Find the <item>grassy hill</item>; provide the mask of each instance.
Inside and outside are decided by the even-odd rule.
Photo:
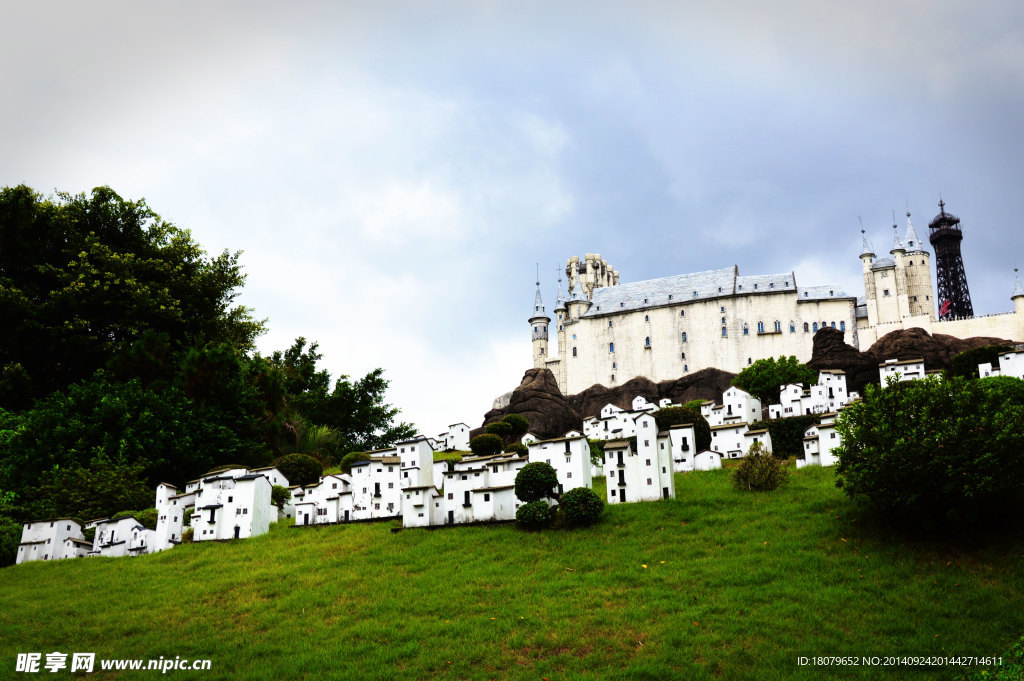
[[[211,658],[209,672],[169,672],[166,678],[324,679],[685,679],[955,678],[970,669],[948,667],[904,668],[797,666],[797,656],[1000,655],[1024,632],[1024,532],[969,542],[910,541],[863,525],[833,482],[831,469],[809,468],[795,473],[786,489],[770,494],[739,493],[730,487],[727,471],[677,476],[678,500],[610,507],[599,526],[570,532],[524,533],[510,526],[391,531],[392,523],[301,529],[275,526],[267,536],[232,543],[189,545],[141,558],[93,559],[20,565],[0,571],[0,664],[12,676],[17,652],[95,652],[98,658]],[[88,678],[142,678],[146,672],[98,672]]]

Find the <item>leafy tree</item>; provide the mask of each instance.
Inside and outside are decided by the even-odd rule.
[[[600,440],[588,439],[590,454],[591,464],[595,466],[602,466],[604,459],[604,447],[606,443]]]
[[[316,482],[321,479],[323,468],[321,463],[316,459],[305,454],[293,453],[280,458],[274,461],[274,465],[287,479],[291,485],[300,485],[305,486]]]
[[[550,525],[553,519],[550,507],[546,501],[542,500],[536,500],[522,505],[516,512],[516,522],[519,527],[530,530],[536,530],[541,529]]]
[[[140,511],[122,511],[115,514],[111,517],[112,521],[127,517],[134,517],[144,527],[155,531],[158,519],[158,511],[154,506]]]
[[[776,458],[756,440],[751,446],[747,454],[733,471],[732,479],[734,486],[738,489],[749,491],[771,491],[777,489],[786,482],[788,475],[784,462]]]
[[[678,406],[676,407],[668,407],[657,410],[654,414],[655,420],[659,431],[666,430],[674,425],[687,424],[692,424],[694,428],[696,451],[699,452],[709,448],[711,444],[711,435],[710,426],[699,410],[686,406]],[[637,443],[633,442],[634,452]]]
[[[924,380],[866,386],[862,400],[843,410],[835,423],[843,442],[838,448],[837,483],[848,495],[891,522],[925,526],[940,523],[972,525],[991,518],[1010,517],[1021,509],[1024,473],[1024,381],[1008,377],[994,377],[976,381],[957,377],[928,377]]]
[[[521,457],[525,457],[528,456],[528,447],[520,442],[514,442],[505,446],[504,451],[506,453],[513,453]]]
[[[512,430],[509,434],[508,438],[518,441],[529,431],[530,424],[527,418],[519,414],[508,414],[503,417],[502,421],[510,425]]]
[[[803,454],[803,439],[805,431],[813,425],[818,424],[821,417],[811,414],[763,421],[758,423],[768,429],[774,449],[774,456],[785,459],[789,456]]]
[[[779,402],[780,388],[784,385],[794,383],[814,383],[817,379],[817,372],[798,361],[795,356],[781,356],[777,359],[773,358],[760,359],[744,369],[733,379],[732,384],[758,398],[764,406]]]
[[[474,438],[470,443],[470,448],[474,455],[481,456],[491,456],[500,453],[504,447],[504,443],[501,437],[495,434],[485,433]]]
[[[1013,349],[1010,347],[996,345],[991,345],[962,352],[952,358],[950,374],[966,378],[979,378],[978,365],[986,362],[997,367],[1000,353]]]
[[[271,501],[279,510],[282,510],[285,504],[292,498],[290,492],[286,487],[279,485],[274,485],[272,488]]]
[[[498,421],[485,425],[485,433],[497,435],[503,439],[503,441],[509,441],[511,435],[513,431],[512,425],[503,421]]]
[[[62,194],[47,199],[24,186],[0,189],[0,328],[5,329],[5,340],[0,345],[0,406],[25,408],[26,392],[33,400],[89,377],[117,356],[129,355],[133,343],[158,337],[169,343],[168,353],[207,343],[224,343],[248,351],[263,327],[245,307],[231,307],[244,278],[238,263],[238,253],[209,258],[188,233],[164,221],[142,201],[125,201],[107,186],[94,189],[90,196]]]
[[[56,467],[45,476],[44,481],[39,487],[39,496],[25,503],[30,510],[25,516],[37,518],[53,516],[72,517],[87,519],[111,516],[124,509],[143,508],[153,501],[153,491],[142,478],[142,465],[99,455],[85,465],[76,464],[66,470]]]
[[[584,526],[591,525],[599,521],[604,509],[604,501],[590,488],[581,487],[570,490],[563,495],[559,501],[559,512],[565,519],[569,526]]]
[[[533,462],[525,465],[517,474],[515,480],[515,493],[517,498],[525,502],[531,502],[547,498],[558,499],[558,480],[556,471],[551,465],[543,462]]]
[[[351,468],[353,464],[359,461],[363,461],[370,460],[371,456],[364,452],[348,452],[341,460],[339,466],[343,473],[351,473]]]

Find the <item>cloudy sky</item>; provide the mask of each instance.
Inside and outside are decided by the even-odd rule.
[[[458,420],[476,426],[496,395],[514,388],[532,361],[528,325],[538,261],[547,305],[553,307],[556,268],[571,255],[598,252],[629,282],[737,264],[744,275],[794,271],[803,284],[835,283],[861,295],[859,215],[879,253],[891,248],[893,209],[903,229],[907,202],[923,237],[940,193],[963,225],[965,265],[976,313],[1009,311],[1014,265],[1024,263],[1019,217],[1024,211],[1024,5],[1016,0],[812,2],[808,0],[614,3],[487,2],[183,2],[20,3],[5,8],[1,29],[0,184],[78,192],[106,183],[127,199],[143,198],[166,219],[190,230],[207,251],[240,250],[248,281],[240,300],[270,322],[260,350],[284,348],[300,335],[319,342],[331,373],[359,376],[379,365],[391,381],[390,400],[428,435]]]

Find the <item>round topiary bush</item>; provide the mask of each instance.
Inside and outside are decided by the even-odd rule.
[[[513,429],[512,425],[503,421],[499,421],[485,425],[485,432],[487,433],[497,435],[504,439],[509,438]]]
[[[290,485],[308,485],[320,480],[323,471],[322,464],[313,457],[300,453],[294,453],[278,458],[273,464],[287,479]]]
[[[749,452],[740,462],[739,466],[733,471],[732,478],[734,485],[739,489],[751,491],[770,491],[776,489],[786,482],[788,474],[784,462],[774,457],[770,452],[763,448],[760,442],[755,441],[751,446]]]
[[[559,503],[559,511],[570,526],[589,526],[599,521],[604,509],[604,502],[592,489],[580,487],[570,490],[561,496]]]
[[[470,443],[470,448],[473,453],[478,456],[491,456],[500,453],[504,445],[503,439],[497,435],[489,433],[475,437]]]
[[[517,525],[523,528],[532,530],[541,529],[550,525],[552,520],[552,516],[550,508],[546,501],[538,500],[523,504],[516,512],[516,521]]]
[[[271,503],[281,510],[287,502],[291,500],[291,492],[286,488],[279,485],[272,486]]]
[[[534,462],[527,464],[520,470],[515,479],[515,493],[518,499],[525,502],[531,502],[547,498],[557,498],[558,479],[556,471],[551,465],[543,462]]]
[[[353,464],[359,461],[370,460],[370,455],[359,451],[353,451],[346,454],[341,460],[339,464],[339,467],[343,473],[351,473],[351,468]]]
[[[504,450],[505,453],[512,453],[516,454],[521,457],[525,457],[528,456],[528,447],[518,442],[514,442],[514,443],[507,445]]]
[[[692,424],[694,429],[696,452],[703,451],[711,446],[711,433],[709,423],[702,415],[699,409],[686,406],[678,406],[676,407],[665,407],[653,413],[659,431],[668,430],[670,426],[684,424]]]
[[[515,439],[519,439],[529,431],[529,422],[527,418],[519,414],[509,414],[503,417],[502,421],[510,425],[512,429],[510,436]]]

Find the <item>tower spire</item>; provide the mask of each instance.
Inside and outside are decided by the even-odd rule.
[[[862,251],[861,256],[870,255],[874,255],[872,246],[871,246],[866,237],[866,234],[861,217],[858,215],[858,220],[860,224],[861,228],[862,240]]]
[[[1014,268],[1015,278],[1015,287],[1011,299],[1014,299],[1020,296],[1024,296],[1024,285],[1023,287],[1018,274],[1018,268],[1016,267]]]
[[[936,268],[937,298],[940,320],[973,317],[973,309],[959,246],[963,238],[959,217],[944,211],[944,201],[940,198],[939,204],[940,212],[929,224],[929,239],[934,249]]]
[[[907,226],[904,239],[905,245],[912,251],[918,251],[922,249],[923,245],[915,230],[911,220],[911,213],[908,205],[906,214],[907,220]]]

